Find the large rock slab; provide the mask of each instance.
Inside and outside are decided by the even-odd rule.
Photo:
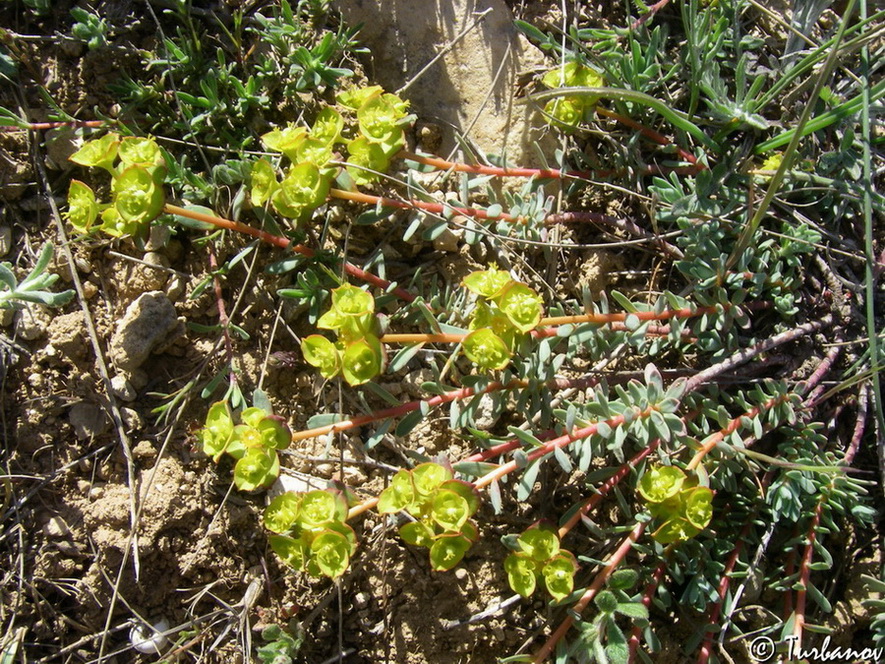
[[[450,49],[424,72],[402,93],[421,120],[439,123],[443,133],[440,153],[446,157],[455,146],[455,131],[465,135],[485,152],[507,156],[509,164],[526,166],[538,165],[537,146],[549,155],[554,149],[553,138],[531,106],[516,104],[515,98],[519,75],[543,66],[543,57],[515,29],[511,12],[502,0],[333,0],[334,4],[349,25],[364,24],[358,39],[371,50],[374,69],[369,72],[371,78],[390,91],[397,91],[454,42]],[[466,29],[488,10],[474,28]],[[531,120],[539,126],[532,129]]]

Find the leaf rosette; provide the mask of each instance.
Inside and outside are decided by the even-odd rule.
[[[341,372],[345,380],[349,385],[354,386],[365,384],[382,373],[385,361],[384,349],[378,338],[372,335],[368,335],[363,338],[346,344],[341,357]]]
[[[162,186],[158,184],[149,170],[141,166],[134,165],[126,168],[112,180],[113,207],[125,224],[132,225],[135,229],[139,229],[158,216],[162,211],[165,201],[165,196]]]

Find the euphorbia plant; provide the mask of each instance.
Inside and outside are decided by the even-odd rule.
[[[346,284],[332,291],[332,306],[317,322],[317,327],[337,332],[338,340],[334,343],[322,335],[310,335],[303,340],[301,347],[306,361],[313,366],[317,367],[325,378],[331,378],[341,373],[349,385],[359,385],[367,382],[381,373],[385,362],[385,354],[376,332],[378,325],[374,311],[375,301],[371,294],[350,284]]]
[[[713,493],[708,487],[698,486],[697,478],[690,478],[681,470],[673,466],[661,466],[648,469],[643,475],[638,485],[637,490],[647,503],[649,511],[659,524],[653,535],[654,539],[663,544],[690,539],[707,527],[712,517],[712,503]]]
[[[381,514],[390,514],[404,511],[414,519],[399,528],[400,535],[408,544],[429,548],[431,567],[437,571],[448,571],[458,564],[478,537],[478,530],[471,518],[479,508],[480,502],[477,492],[469,483],[455,479],[450,468],[430,462],[421,464],[410,470],[401,470],[394,475],[389,486],[379,495],[377,509]]]
[[[523,597],[530,597],[536,589],[538,579],[542,579],[549,594],[558,601],[570,595],[574,588],[574,576],[578,568],[577,561],[572,553],[560,548],[559,536],[553,526],[545,522],[539,522],[528,529],[512,541],[505,538],[505,543],[516,550],[505,559],[504,565],[510,587]]]
[[[535,291],[524,284],[515,281],[508,272],[493,268],[483,271],[473,272],[464,279],[463,284],[467,289],[480,297],[469,323],[472,332],[466,336],[463,342],[465,355],[481,369],[505,369],[509,364],[511,355],[518,341],[539,324],[543,312],[541,299]]]
[[[273,499],[264,511],[264,525],[275,534],[269,537],[269,543],[273,549],[286,564],[300,571],[305,571],[314,576],[338,577],[346,571],[356,547],[356,536],[352,528],[345,523],[348,511],[347,500],[339,490],[316,490],[305,493],[286,492]]]
[[[72,180],[69,192],[67,217],[76,231],[85,234],[91,231],[96,220],[100,215],[102,222],[99,228],[108,234],[117,237],[144,234],[148,224],[162,212],[165,201],[163,186],[166,170],[165,159],[155,141],[149,138],[127,137],[120,139],[118,134],[110,133],[102,137],[85,143],[70,159],[83,166],[103,168],[109,172],[112,178],[111,184],[112,200],[111,204],[99,204],[91,187],[79,181]]]
[[[204,452],[217,462],[225,453],[237,460],[234,469],[234,483],[239,490],[250,491],[268,487],[279,477],[280,465],[277,450],[284,449],[291,443],[291,432],[283,419],[256,407],[245,408],[240,415],[240,424],[236,423],[227,401],[219,401],[211,406],[206,417],[205,425],[198,434]]]

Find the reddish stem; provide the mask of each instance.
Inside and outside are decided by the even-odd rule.
[[[514,223],[524,223],[525,219],[506,213],[502,213],[498,215],[489,215],[485,209],[460,207],[439,203],[432,203],[415,199],[405,201],[372,195],[361,192],[355,192],[336,189],[331,189],[329,195],[335,198],[368,204],[403,209],[417,209],[441,215],[448,211],[453,211],[461,215],[473,217],[477,219],[492,221],[502,220]]]
[[[564,171],[557,169],[511,168],[469,164],[449,161],[435,156],[427,156],[403,151],[398,154],[399,158],[409,160],[441,170],[505,177],[515,177],[559,179],[568,177],[581,178],[590,178],[594,174],[578,171]]]
[[[392,333],[383,335],[379,340],[384,343],[395,344],[438,343],[461,343],[469,333]],[[558,336],[561,332],[562,326],[538,328],[530,331],[531,336],[538,339]],[[670,335],[670,326],[649,325],[645,332],[646,336],[657,337],[665,337]],[[628,332],[630,331],[623,322],[609,322],[609,326],[612,330]],[[682,334],[683,339],[689,342],[697,340],[691,336],[690,331],[684,330]]]
[[[571,529],[575,527],[582,517],[594,509],[608,493],[612,489],[619,483],[644,459],[660,445],[660,439],[655,439],[649,445],[620,467],[615,473],[596,489],[596,493],[589,497],[585,502],[558,531],[560,541]]]
[[[670,0],[657,0],[659,1],[648,7],[648,12],[644,15],[636,20],[631,26],[631,30],[636,30],[644,23],[651,18],[668,4]]]
[[[818,526],[821,518],[825,497],[821,494],[813,517],[809,526],[807,537],[807,543],[800,563],[799,588],[796,592],[796,605],[793,632],[795,649],[801,649],[803,632],[806,621],[806,610],[807,588],[810,583],[811,568],[810,568]]]
[[[74,120],[72,121],[42,122],[34,123],[26,123],[26,126],[6,126],[0,127],[0,131],[29,131],[48,130],[62,127],[83,128],[96,128],[103,127],[107,122],[103,120],[87,121]]]
[[[642,603],[646,608],[650,607],[653,598],[666,570],[669,554],[673,549],[669,548],[665,552],[666,558],[659,563],[654,572],[644,591],[642,599]],[[642,628],[636,624],[631,631],[631,635],[628,644],[628,664],[631,664],[634,660],[641,640]]]
[[[230,333],[230,320],[227,314],[222,292],[221,281],[217,273],[218,267],[217,258],[214,250],[210,245],[208,253],[210,268],[213,273],[214,290],[216,298],[216,305],[218,309],[218,315],[220,324],[222,328],[225,345],[225,349],[230,367],[229,381],[232,386],[237,384],[236,372],[234,370],[234,361],[233,348]]]
[[[579,440],[584,439],[596,433],[600,423],[604,422],[613,429],[622,425],[626,420],[625,416],[620,415],[580,428],[576,429],[571,432],[553,439],[534,449],[527,456],[528,463],[551,453],[556,449],[564,447]],[[499,466],[477,480],[473,483],[476,488],[482,488],[521,467],[524,463],[514,460]],[[651,406],[643,411],[633,414],[634,419],[647,417],[657,409]]]
[[[671,145],[672,141],[665,136],[627,117],[605,108],[601,106],[597,106],[595,110],[600,115],[614,119],[623,124],[640,132],[642,136],[664,147]],[[705,165],[698,163],[696,157],[691,153],[677,146],[676,151],[682,159],[690,163],[696,167],[694,172],[708,169]]]
[[[539,664],[547,658],[560,640],[570,628],[574,621],[572,613],[579,614],[586,608],[611,575],[624,560],[634,544],[642,536],[647,523],[637,523],[633,529],[614,552],[610,556],[583,595],[570,609],[570,614],[562,622],[545,643],[535,654],[532,660],[533,664]]]
[[[300,244],[294,244],[290,239],[274,235],[240,222],[227,219],[190,210],[167,203],[164,207],[165,213],[184,217],[211,224],[217,227],[231,230],[255,237],[269,244],[298,253],[309,258],[314,257],[317,252],[313,249]],[[386,291],[391,289],[392,283],[345,261],[343,264],[345,272],[357,278]],[[404,300],[410,302],[414,300],[416,296],[397,286],[391,292]]]
[[[850,466],[861,444],[865,428],[868,411],[869,395],[869,383],[864,383],[861,387],[858,396],[858,408],[857,417],[853,433],[844,457],[844,464]]]
[[[694,471],[700,464],[706,455],[710,452],[724,439],[743,425],[743,420],[746,418],[752,419],[778,405],[784,403],[790,399],[790,393],[772,398],[763,404],[747,411],[743,414],[731,420],[725,427],[709,436],[700,443],[700,448],[691,460],[686,467],[686,471]]]

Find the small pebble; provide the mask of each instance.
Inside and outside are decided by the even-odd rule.
[[[98,287],[90,281],[85,281],[83,284],[83,292],[85,300],[91,300],[98,292]]]
[[[120,411],[124,425],[126,428],[128,433],[138,431],[144,428],[144,421],[140,414],[135,409],[124,407]]]
[[[149,459],[157,457],[157,451],[151,442],[147,440],[140,440],[132,451],[134,457],[141,459]]]
[[[43,527],[44,534],[50,537],[65,537],[71,532],[65,521],[59,516],[52,516]]]
[[[110,424],[103,409],[96,404],[85,402],[80,402],[72,407],[69,412],[69,420],[74,429],[75,434],[79,440],[84,440],[96,437],[108,430]]]
[[[116,375],[111,380],[111,388],[114,395],[123,400],[129,402],[133,401],[137,396],[137,392],[130,382],[122,375]]]
[[[35,303],[27,302],[24,306],[18,313],[15,329],[17,336],[22,339],[30,341],[37,339],[45,335],[48,326],[51,320],[51,316],[47,309],[41,305]]]
[[[80,550],[74,543],[67,540],[60,540],[55,543],[56,548],[63,554],[70,557],[76,556],[80,554]]]
[[[468,578],[468,573],[466,569],[460,567],[455,570],[455,576],[458,581],[463,581]]]

